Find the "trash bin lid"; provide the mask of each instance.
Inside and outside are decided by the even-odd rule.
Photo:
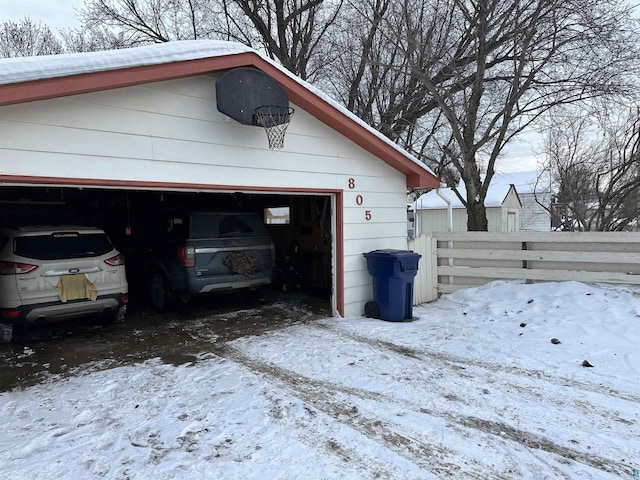
[[[369,252],[363,254],[367,260],[371,259],[377,262],[381,261],[388,264],[388,262],[398,262],[402,271],[414,271],[418,269],[418,263],[421,255],[409,250],[384,249],[380,249]]]
[[[390,257],[399,259],[403,257],[421,257],[421,255],[409,250],[385,249],[378,249],[380,250],[375,250],[362,254],[366,257]]]

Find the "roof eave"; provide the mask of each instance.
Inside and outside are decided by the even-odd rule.
[[[92,92],[125,87],[158,81],[162,81],[215,72],[246,65],[248,59],[256,55],[251,53],[237,54],[167,63],[115,69],[16,83],[0,85],[0,106]]]

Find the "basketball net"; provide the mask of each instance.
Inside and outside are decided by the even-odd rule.
[[[282,149],[284,146],[284,137],[294,111],[292,107],[280,105],[268,105],[255,108],[255,118],[257,125],[262,126],[265,130],[267,136],[270,149]]]

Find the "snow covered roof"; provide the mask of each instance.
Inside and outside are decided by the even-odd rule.
[[[291,101],[352,141],[406,175],[408,188],[433,188],[439,186],[439,179],[424,164],[325,94],[256,51],[240,43],[211,40],[192,40],[157,44],[118,50],[19,58],[0,59],[0,106],[158,81],[222,71],[243,66],[251,66],[260,69],[278,81],[287,93]]]
[[[0,59],[0,84],[6,84],[38,80],[104,71],[190,60],[249,52],[254,52],[254,50],[240,43],[220,41],[199,41],[191,40],[149,45],[125,49],[54,55]]]
[[[550,190],[550,182],[549,175],[538,171],[522,171],[520,172],[498,173],[494,174],[491,184],[504,184],[509,185],[513,184],[519,194],[532,194],[535,192],[546,192]]]
[[[488,208],[502,206],[508,195],[512,188],[517,196],[518,192],[514,185],[499,182],[495,184],[492,182],[488,189],[484,204]],[[442,209],[447,207],[445,201],[438,195],[436,190],[432,190],[420,196],[412,205],[412,208],[419,210],[424,209]],[[441,188],[440,193],[450,200],[453,208],[465,208],[460,200],[455,193],[452,188]],[[458,186],[458,191],[464,194],[465,190],[464,184],[461,180]]]

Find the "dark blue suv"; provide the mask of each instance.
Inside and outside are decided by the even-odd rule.
[[[192,295],[246,289],[252,289],[271,284],[275,269],[275,250],[274,245],[260,217],[254,213],[210,211],[176,211],[163,214],[161,229],[151,247],[145,267],[151,309],[158,311],[167,310],[177,299],[187,303]]]

